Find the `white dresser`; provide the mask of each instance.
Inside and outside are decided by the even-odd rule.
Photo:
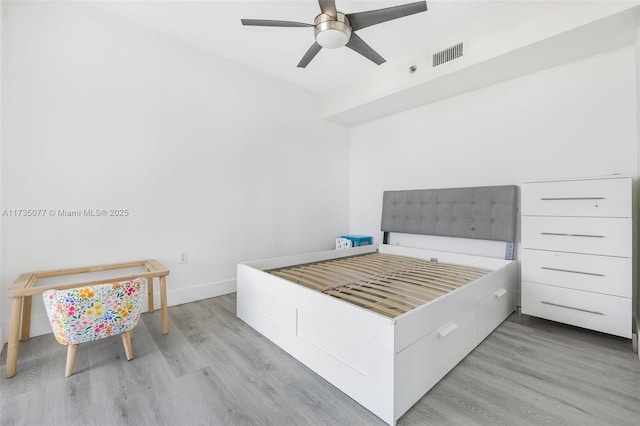
[[[628,176],[612,175],[606,177],[533,182],[523,183],[521,188],[522,284],[522,313],[628,338],[632,338],[632,179]]]

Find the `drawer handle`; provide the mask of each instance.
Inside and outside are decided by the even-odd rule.
[[[445,337],[455,330],[458,326],[456,323],[452,322],[446,325],[438,331],[438,337],[442,338]]]
[[[572,200],[603,200],[606,198],[604,197],[543,197],[539,199],[545,201],[556,201],[561,200],[559,201]]]
[[[541,301],[542,304],[545,304],[553,306],[565,308],[579,311],[603,316],[606,314],[597,311],[587,310],[585,309],[568,306],[545,301]]]
[[[504,296],[507,292],[506,289],[500,289],[494,293],[494,297],[496,298],[500,298]]]
[[[571,273],[587,275],[593,276],[604,277],[606,276],[603,274],[587,272],[571,270],[556,268],[541,266],[541,269],[555,271]]]
[[[604,238],[606,237],[602,235],[582,234],[561,233],[543,232],[541,232],[541,235],[563,236],[572,237],[583,237],[600,238]]]

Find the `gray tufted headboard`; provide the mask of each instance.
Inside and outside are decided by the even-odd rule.
[[[389,232],[443,236],[514,242],[516,235],[517,203],[517,185],[497,186],[395,191],[385,191],[383,195],[383,203],[381,228],[387,243]]]

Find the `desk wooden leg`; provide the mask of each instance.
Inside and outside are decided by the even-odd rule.
[[[153,289],[153,277],[151,277],[147,279],[148,300],[148,313],[153,313],[154,311]]]
[[[20,340],[24,342],[25,341],[29,340],[30,336],[30,324],[31,316],[32,296],[24,296],[22,305],[21,334]]]
[[[159,276],[160,288],[161,309],[162,323],[162,333],[167,335],[169,331],[168,316],[167,298],[166,291],[166,276]]]
[[[9,378],[14,376],[16,372],[17,359],[19,345],[20,321],[22,304],[22,300],[21,296],[16,298],[12,298],[11,307],[11,313],[9,329],[9,336],[7,352],[7,356],[5,370],[5,376]]]

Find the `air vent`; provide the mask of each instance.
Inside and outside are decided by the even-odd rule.
[[[463,56],[463,44],[462,42],[433,54],[433,67],[435,67]]]

